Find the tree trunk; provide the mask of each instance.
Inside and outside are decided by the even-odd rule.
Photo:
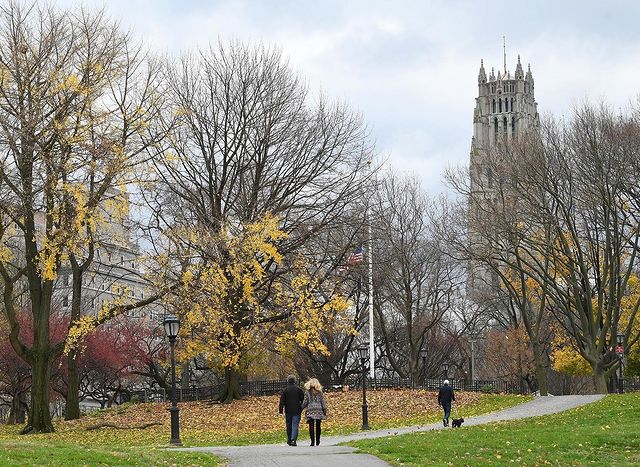
[[[181,365],[180,376],[180,387],[183,389],[189,389],[190,379],[190,360],[188,360],[183,364]]]
[[[548,396],[548,391],[546,370],[543,364],[543,358],[541,352],[540,345],[536,342],[532,344],[535,364],[536,377],[538,384],[538,389],[541,396]]]
[[[219,397],[218,396],[218,401],[222,403],[229,403],[242,398],[240,392],[240,374],[235,370],[231,368],[225,368],[225,386],[223,391]]]
[[[51,365],[47,355],[43,352],[34,354],[32,369],[31,406],[30,406],[28,423],[22,431],[21,434],[34,433],[49,433],[54,431],[50,411],[50,387]]]
[[[595,390],[597,394],[607,394],[608,390],[607,389],[607,375],[603,372],[601,368],[597,367],[594,371],[593,378],[594,382]]]
[[[22,399],[22,391],[18,391],[13,394],[9,416],[7,423],[11,425],[16,424],[21,424],[25,422],[26,416],[25,405],[26,405]]]
[[[65,420],[72,420],[80,418],[79,396],[80,382],[80,378],[78,370],[78,365],[79,353],[75,349],[70,351],[67,357],[68,378],[65,413]],[[70,257],[73,272],[72,277],[72,296],[71,321],[72,323],[80,319],[81,315],[82,283],[84,267],[79,265],[73,253]],[[90,263],[93,255],[92,252],[86,262]]]
[[[80,383],[77,363],[78,355],[77,351],[74,350],[68,353],[67,360],[68,373],[67,376],[67,388],[65,412],[65,420],[74,420],[80,418],[79,395],[79,389]]]

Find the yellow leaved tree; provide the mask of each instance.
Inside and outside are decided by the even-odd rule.
[[[349,304],[336,287],[307,273],[306,262],[300,255],[285,259],[278,250],[278,243],[288,236],[279,228],[279,219],[269,214],[256,221],[233,229],[225,228],[218,234],[203,232],[196,234],[176,231],[182,238],[186,235],[213,254],[205,261],[194,263],[185,270],[181,287],[166,299],[166,306],[180,316],[182,324],[180,333],[183,344],[178,353],[180,359],[201,358],[211,367],[219,370],[225,374],[225,389],[220,396],[221,401],[228,402],[240,397],[239,378],[246,366],[246,359],[254,348],[270,343],[283,352],[287,352],[297,345],[318,353],[329,353],[322,339],[323,331],[347,327],[349,322],[346,315]]]

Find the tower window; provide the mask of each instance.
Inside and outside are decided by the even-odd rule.
[[[495,118],[494,119],[494,132],[495,138],[497,141],[498,135],[498,121],[497,117]]]
[[[512,117],[511,125],[512,127],[512,138],[515,138],[516,134],[516,122],[515,117]]]
[[[514,100],[515,99],[511,98],[510,106],[511,108],[512,113],[514,110]]]
[[[507,117],[504,117],[503,122],[503,129],[505,137],[506,138],[508,134],[508,128]]]
[[[493,99],[492,106],[492,113],[496,113],[496,101],[497,100]]]
[[[502,113],[502,99],[499,99],[498,102],[499,113]]]

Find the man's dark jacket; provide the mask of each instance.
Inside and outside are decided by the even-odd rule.
[[[301,414],[302,410],[301,406],[304,399],[304,391],[294,384],[288,384],[288,386],[282,391],[279,406],[279,413],[283,413],[291,415],[297,415]]]
[[[452,401],[455,401],[455,396],[453,391],[451,387],[445,384],[440,390],[438,396],[438,403],[441,405],[450,405]]]

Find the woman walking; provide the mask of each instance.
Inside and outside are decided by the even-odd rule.
[[[326,418],[327,412],[326,402],[322,392],[322,387],[316,378],[311,378],[304,386],[306,390],[302,405],[302,409],[306,409],[306,418],[309,425],[309,431],[311,442],[311,446],[319,445],[321,433],[321,421]]]

